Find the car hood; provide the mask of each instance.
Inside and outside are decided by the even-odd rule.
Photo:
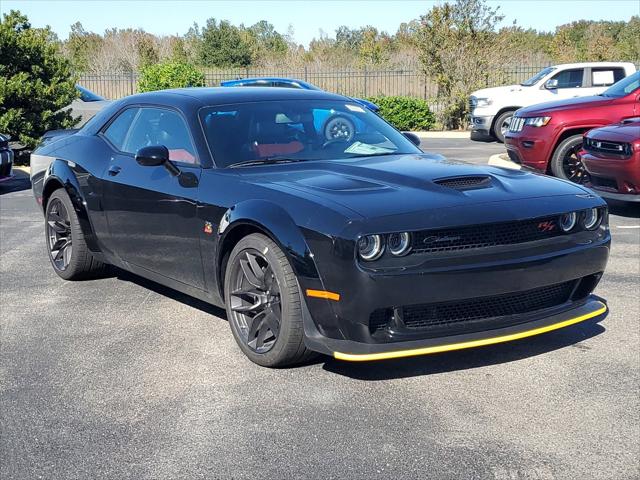
[[[574,184],[527,172],[488,166],[478,166],[446,159],[438,155],[420,154],[408,154],[344,160],[315,161],[248,168],[240,173],[246,181],[254,183],[258,186],[280,190],[302,196],[312,201],[319,197],[341,205],[362,216],[370,218],[467,205],[560,195],[583,194],[588,192]],[[454,179],[458,177],[486,177],[481,188],[461,189],[437,183]]]
[[[522,108],[517,111],[517,115],[522,116],[529,116],[547,114],[555,112],[565,111],[598,107],[607,105],[614,101],[615,98],[600,96],[587,96],[553,101],[536,104],[528,107]]]
[[[640,141],[640,119],[632,121],[627,121],[622,123],[614,124],[589,131],[587,137],[603,140],[621,141],[628,142]]]
[[[528,90],[532,87],[526,87],[519,85],[509,85],[507,86],[503,86],[487,88],[478,90],[472,93],[471,95],[477,98],[495,98],[500,97],[506,94],[510,94],[510,95],[524,91]]]

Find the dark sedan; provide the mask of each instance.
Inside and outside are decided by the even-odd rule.
[[[9,145],[10,137],[6,135],[0,134],[0,182],[4,180],[8,180],[12,177],[12,173],[14,158],[14,154],[12,150]]]
[[[45,237],[52,266],[63,279],[73,280],[101,274],[109,263],[226,309],[231,330],[240,348],[253,361],[264,366],[280,366],[303,362],[318,351],[345,360],[371,360],[441,352],[525,338],[591,319],[602,318],[608,307],[592,294],[605,269],[610,245],[606,203],[583,187],[532,173],[461,164],[421,152],[412,140],[349,98],[320,91],[254,88],[205,88],[155,92],[128,97],[108,106],[78,131],[62,135],[35,151],[32,157],[33,191],[45,215]]]

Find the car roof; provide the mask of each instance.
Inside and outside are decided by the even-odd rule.
[[[635,72],[635,65],[630,62],[581,62],[577,63],[569,63],[563,64],[553,65],[554,68],[572,68],[595,67],[619,67],[632,68]]]
[[[149,103],[174,105],[197,104],[201,106],[207,106],[264,101],[301,100],[350,100],[343,96],[319,90],[253,87],[234,88],[216,87],[192,87],[177,89],[163,90],[138,94],[126,98],[126,103],[130,104],[139,103]]]

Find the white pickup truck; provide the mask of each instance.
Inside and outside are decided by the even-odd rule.
[[[470,126],[472,133],[476,133],[480,136],[490,136],[502,143],[512,115],[517,109],[539,103],[576,97],[600,94],[611,85],[636,71],[634,64],[618,62],[591,62],[556,65],[545,68],[521,84],[482,89],[472,93],[469,103],[471,117]]]

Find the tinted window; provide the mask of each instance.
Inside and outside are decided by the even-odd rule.
[[[123,146],[125,142],[126,136],[130,126],[138,111],[138,108],[129,108],[120,113],[104,132],[104,136],[119,150],[123,150]]]
[[[552,67],[548,67],[542,70],[532,77],[521,83],[522,86],[531,86],[535,84],[541,79],[546,76],[550,73],[556,69]]]
[[[637,72],[624,78],[606,90],[602,95],[609,97],[621,97],[631,93],[640,88],[640,72]]]
[[[411,154],[421,152],[409,140],[374,113],[360,105],[347,101],[307,100],[258,102],[205,108],[201,110],[200,116],[207,140],[217,166],[224,167],[242,162],[260,161],[265,159],[293,161],[338,160],[356,159],[366,156],[379,156],[397,154]]]
[[[620,68],[592,68],[592,86],[596,87],[601,86],[609,86],[615,83],[625,77],[625,73],[624,69]]]
[[[170,110],[155,108],[141,108],[140,113],[135,119],[124,144],[123,151],[134,154],[142,147],[154,145],[164,145],[169,151],[169,158],[173,161],[192,164],[196,162],[195,151],[185,122],[179,114]]]
[[[298,83],[294,82],[289,82],[277,81],[273,83],[275,87],[288,88],[295,88],[299,89],[302,88]]]
[[[583,81],[584,69],[573,69],[571,70],[565,70],[557,74],[552,78],[557,80],[558,82],[557,88],[577,88],[582,86]]]

